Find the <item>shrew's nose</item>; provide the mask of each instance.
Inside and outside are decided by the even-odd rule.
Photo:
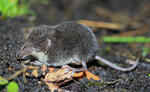
[[[24,56],[23,53],[20,52],[19,51],[16,55],[17,60],[27,60],[28,58],[28,56]]]

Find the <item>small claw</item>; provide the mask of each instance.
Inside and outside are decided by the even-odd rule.
[[[62,68],[67,68],[71,66],[65,65],[63,65]]]
[[[62,68],[66,68],[70,70],[71,71],[76,71],[76,69],[71,67],[68,65],[63,65]]]

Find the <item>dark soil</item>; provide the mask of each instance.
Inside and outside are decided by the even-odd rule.
[[[61,2],[58,0],[51,0],[48,5],[38,4],[33,4],[32,9],[36,11],[37,15],[37,19],[33,23],[27,18],[22,17],[12,18],[4,20],[0,20],[0,76],[7,77],[13,74],[18,70],[22,69],[21,63],[16,60],[15,54],[21,47],[25,41],[23,29],[43,24],[47,24],[52,25],[59,23],[63,21],[68,21],[82,19],[87,19],[101,21],[110,21],[102,17],[98,16],[94,11],[95,7],[100,5],[114,12],[122,12],[120,13],[126,12],[127,16],[133,17],[138,14],[139,8],[140,10],[142,5],[140,0],[113,0],[75,0],[77,1],[62,0]],[[130,72],[124,72],[118,71],[104,65],[97,64],[97,61],[92,61],[88,63],[89,70],[96,75],[100,76],[101,80],[97,81],[92,80],[90,81],[85,78],[81,80],[75,79],[66,84],[61,86],[60,88],[72,91],[79,92],[100,92],[98,91],[107,92],[150,92],[150,76],[147,75],[150,73],[150,64],[145,62],[141,60],[136,69]],[[119,63],[122,67],[128,67],[130,66],[123,61],[132,57],[127,55],[130,53],[131,55],[136,56],[141,53],[141,48],[146,44],[117,44],[103,43],[99,43],[100,50],[98,54],[108,59],[115,63]],[[19,77],[12,79],[18,83],[21,92],[49,92],[48,86],[43,83],[41,84],[37,84],[42,78],[27,77],[27,83],[25,84],[23,80],[23,75],[17,76]],[[106,33],[110,35],[120,33],[116,30],[105,30]],[[0,86],[0,92],[6,92],[5,86]],[[102,35],[101,29],[98,29],[99,33],[95,33],[98,38]],[[150,32],[145,35],[149,36]],[[111,50],[107,50],[108,47]],[[128,54],[124,56],[122,54]],[[148,56],[145,58],[149,58],[149,54]],[[102,84],[102,81],[106,83]],[[145,1],[147,0],[142,0]],[[149,18],[145,19],[146,20]]]

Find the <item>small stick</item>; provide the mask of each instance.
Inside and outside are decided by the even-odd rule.
[[[27,81],[26,77],[25,72],[27,69],[23,69],[23,78],[25,85],[27,82]]]
[[[28,69],[28,67],[24,67],[24,68],[16,72],[8,78],[5,79],[10,80],[11,80],[15,78],[22,73]]]
[[[134,36],[143,34],[147,32],[149,32],[149,27],[144,27],[139,29],[128,31],[129,32],[125,32],[115,35],[112,36]]]
[[[122,79],[117,79],[117,80],[105,82],[102,83],[108,85],[115,84],[117,82],[118,82]]]
[[[122,24],[113,23],[103,22],[99,22],[86,20],[78,20],[77,22],[84,24],[91,27],[103,28],[108,29],[121,30],[125,28],[126,26]]]
[[[149,5],[144,5],[144,9],[143,7],[142,9],[138,15],[133,18],[131,18],[122,14],[118,13],[114,12],[116,13],[109,11],[109,10],[102,7],[97,7],[96,10],[95,10],[98,15],[110,18],[111,20],[111,21],[119,23],[124,23],[127,27],[127,25],[130,26],[131,26],[131,28],[137,27],[137,23],[139,25],[143,25],[138,21],[142,20],[145,16],[148,16],[147,12],[148,14],[150,10],[150,9]]]
[[[149,4],[147,5],[144,4],[142,9],[141,10],[139,14],[129,21],[128,25],[130,25],[141,20],[145,17],[149,15],[148,13],[150,12],[150,8]]]
[[[131,18],[123,15],[115,12],[116,13],[109,11],[109,10],[102,7],[96,7],[95,11],[96,11],[97,14],[101,16],[108,17],[114,22],[118,22],[121,23],[119,22],[128,23],[129,20],[130,22]]]

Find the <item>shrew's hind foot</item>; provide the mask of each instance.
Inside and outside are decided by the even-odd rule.
[[[88,72],[86,64],[83,60],[82,63],[82,68],[77,69],[79,68],[73,68],[67,65],[62,66],[62,68],[67,68],[73,71],[73,77],[76,78],[81,78],[85,77],[89,80],[92,79],[96,80],[100,80],[100,77],[93,74],[89,71]]]

